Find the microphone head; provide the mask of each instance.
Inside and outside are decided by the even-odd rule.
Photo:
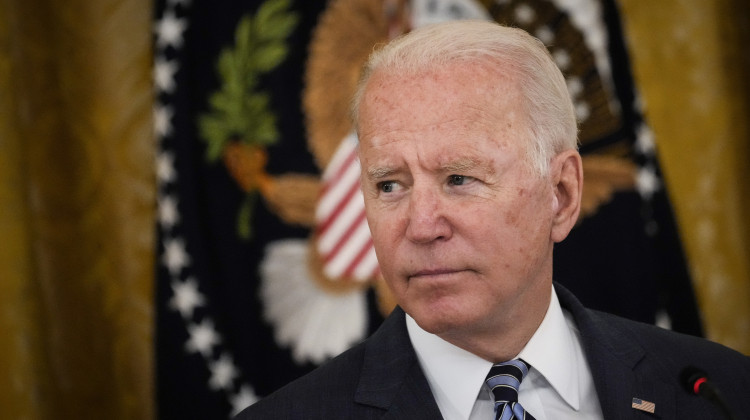
[[[708,376],[706,372],[694,366],[687,366],[681,371],[680,376],[680,381],[684,388],[688,393],[698,395],[700,392],[700,385],[704,382],[708,380]]]

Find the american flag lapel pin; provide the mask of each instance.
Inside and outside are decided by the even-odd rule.
[[[655,404],[651,402],[643,400],[639,398],[632,398],[632,408],[654,414],[655,410]]]

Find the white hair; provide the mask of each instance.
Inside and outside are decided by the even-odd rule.
[[[531,141],[527,148],[527,161],[540,176],[548,173],[550,159],[562,151],[577,148],[577,126],[574,108],[563,76],[544,45],[538,40],[522,30],[484,21],[460,20],[421,27],[396,39],[373,52],[366,63],[356,92],[352,102],[352,117],[356,128],[359,124],[359,107],[369,78],[375,71],[390,74],[413,74],[440,67],[457,61],[482,62],[497,66],[498,70],[516,75],[524,102],[518,105],[524,107],[529,119],[528,128]]]

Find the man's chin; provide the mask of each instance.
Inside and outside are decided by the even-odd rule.
[[[409,314],[422,329],[432,334],[441,336],[448,335],[453,331],[459,330],[466,327],[470,322],[465,316],[459,312],[449,311],[441,310],[443,311],[432,310],[428,308],[421,308]]]

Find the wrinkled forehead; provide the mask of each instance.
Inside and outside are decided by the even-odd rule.
[[[384,73],[374,74],[365,92],[360,111],[359,137],[364,146],[399,139],[418,139],[440,138],[457,140],[492,140],[519,143],[527,124],[523,107],[519,107],[520,96],[512,78],[502,75],[498,76],[492,69],[457,66],[453,68],[439,68],[413,74],[402,74]]]
[[[358,135],[362,146],[369,147],[396,138],[414,138],[411,134],[428,137],[432,134],[444,136],[449,132],[457,142],[462,136],[471,139],[490,139],[518,149],[522,156],[527,156],[530,142],[529,118],[515,74],[485,63],[469,65],[463,62],[450,65],[403,73],[380,70],[373,72],[363,93],[359,111]]]
[[[514,73],[492,63],[471,61],[456,61],[440,66],[402,72],[389,69],[378,69],[372,73],[363,90],[359,107],[359,126],[390,112],[402,112],[406,113],[425,112],[450,118],[451,113],[465,111],[453,107],[475,108],[483,111],[478,117],[493,118],[492,113],[496,113],[495,118],[500,118],[511,110],[518,113],[524,109],[520,86]]]

